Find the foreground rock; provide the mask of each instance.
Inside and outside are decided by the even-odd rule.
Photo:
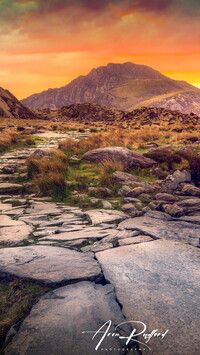
[[[29,247],[12,248],[0,249],[0,279],[11,276],[23,278],[27,278],[43,282],[47,284],[62,284],[74,281],[101,279],[101,271],[96,261],[89,255],[83,254],[73,250],[47,246],[31,246]]]
[[[104,251],[96,254],[97,258],[102,266],[105,277],[114,285],[119,302],[123,305],[123,312],[127,320],[143,322],[147,327],[146,332],[150,333],[155,329],[162,334],[169,330],[163,338],[153,336],[148,343],[140,346],[142,353],[149,355],[167,355],[171,354],[182,355],[196,355],[200,349],[199,328],[199,317],[198,313],[200,292],[199,283],[199,251],[195,248],[171,241],[153,241],[153,242],[116,248]],[[145,339],[141,334],[138,339],[143,343],[145,343]],[[134,323],[138,332],[144,328]],[[147,344],[152,349],[148,350]]]
[[[102,343],[100,347],[96,350],[95,349],[103,334],[99,334],[92,340],[95,331],[101,328],[108,320],[112,320],[112,327],[110,331],[114,333],[114,327],[125,321],[120,308],[117,302],[111,285],[102,286],[89,282],[82,282],[77,284],[63,287],[46,294],[33,308],[30,315],[26,318],[12,342],[5,351],[5,355],[42,355],[46,354],[57,355],[80,355],[107,354],[106,349],[114,349],[109,354],[115,354],[117,348],[119,354],[125,354],[122,350],[123,344],[120,344],[119,337],[107,337]],[[131,329],[129,325],[123,325],[121,333],[126,336],[131,335]],[[134,355],[135,351],[131,353]]]
[[[131,150],[127,148],[121,147],[107,147],[103,148],[99,148],[88,152],[84,155],[82,159],[92,163],[102,163],[106,161],[110,161],[120,163],[125,167],[128,168],[145,168],[150,167],[157,164],[156,163],[156,162],[151,159],[145,157],[141,154],[137,152]]]
[[[130,218],[120,223],[119,226],[120,229],[137,230],[141,232],[149,235],[153,237],[163,239],[167,239],[179,241],[186,244],[190,244],[194,246],[199,246],[200,228],[198,225],[181,221],[173,220],[169,218],[164,219],[164,214],[157,212],[157,214],[147,214],[141,217]]]

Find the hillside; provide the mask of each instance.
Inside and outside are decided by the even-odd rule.
[[[18,101],[17,98],[12,95],[9,91],[4,89],[0,87],[0,117],[11,118],[15,118],[30,119],[39,118],[33,112]]]
[[[192,112],[200,114],[199,104],[200,102],[200,90],[186,82],[173,80],[167,77],[155,70],[147,66],[130,63],[118,64],[111,63],[93,70],[88,75],[78,77],[66,86],[56,89],[50,89],[41,93],[32,95],[22,101],[23,104],[32,109],[51,107],[60,107],[76,103],[94,103],[111,108],[122,110],[127,110],[131,111],[136,108],[144,106],[156,105],[159,107],[166,105],[165,100],[173,96],[173,101],[179,100],[177,95],[187,93],[187,106],[184,101],[178,105],[180,111],[188,113]],[[173,109],[169,102],[168,109]]]

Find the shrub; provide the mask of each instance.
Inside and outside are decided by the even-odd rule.
[[[197,181],[200,181],[200,156],[196,154],[198,153],[192,152],[190,153],[186,152],[182,152],[184,151],[180,152],[179,151],[179,155],[184,159],[188,161],[190,170],[192,176],[192,180],[193,179]]]
[[[42,174],[38,176],[40,177],[35,178],[33,181],[37,189],[37,192],[41,195],[47,195],[55,197],[60,197],[60,198],[64,197],[66,186],[65,179],[63,175],[57,172],[51,172],[48,174]]]
[[[174,151],[165,149],[157,149],[154,151],[145,153],[144,156],[145,156],[154,160],[161,164],[163,163],[165,164],[167,169],[173,169],[173,165],[179,163],[181,163],[182,159],[178,153]]]
[[[37,189],[37,192],[41,195],[47,195],[61,197],[63,196],[66,188],[65,177],[68,166],[66,162],[66,158],[65,154],[61,151],[57,149],[53,149],[48,153],[50,155],[39,158],[32,156],[27,159],[27,169],[28,177],[33,179],[33,181]]]

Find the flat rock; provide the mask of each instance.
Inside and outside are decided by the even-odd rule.
[[[179,241],[186,244],[190,244],[194,246],[199,246],[200,231],[200,227],[198,225],[182,221],[162,219],[160,218],[153,218],[147,214],[141,217],[130,218],[124,221],[119,224],[118,228],[123,229],[138,230],[153,237],[163,239],[167,239]]]
[[[154,329],[163,334],[167,329],[168,332],[163,339],[160,337],[152,337],[148,343],[140,346],[142,353],[149,355],[167,355],[171,354],[182,355],[195,355],[199,353],[200,346],[199,331],[199,299],[200,295],[199,280],[199,263],[200,255],[198,249],[175,242],[171,241],[158,240],[148,243],[143,243],[111,249],[95,254],[102,267],[106,279],[110,281],[115,288],[117,297],[123,308],[123,313],[128,321],[142,321],[147,327],[146,333],[151,333]],[[139,341],[145,343],[145,338],[140,334]],[[139,327],[135,324],[138,332],[143,330],[143,326]],[[150,351],[146,346],[147,344],[151,349]]]
[[[37,304],[33,307],[29,316],[25,319],[20,328],[18,333],[13,339],[12,343],[8,345],[5,351],[5,355],[42,355],[46,354],[57,355],[86,355],[101,354],[106,355],[110,348],[119,350],[118,354],[125,354],[121,350],[123,344],[120,344],[119,337],[109,337],[105,338],[100,347],[96,350],[95,349],[103,334],[98,335],[92,340],[94,333],[104,325],[108,320],[112,320],[111,334],[116,332],[113,327],[120,324],[126,322],[116,301],[112,285],[101,286],[90,282],[82,282],[77,284],[66,286],[55,290],[43,296]],[[131,327],[127,324],[122,326],[123,335],[127,336],[131,334]],[[109,351],[110,354],[116,354],[116,350]]]
[[[100,148],[93,150],[87,152],[82,158],[82,159],[92,163],[102,163],[106,160],[110,160],[114,162],[118,162],[120,163],[127,168],[145,168],[150,167],[157,164],[156,162],[149,158],[145,157],[141,154],[124,147],[107,147],[103,148]]]
[[[101,275],[101,271],[97,262],[90,256],[73,250],[56,247],[46,246],[40,246],[36,246],[13,248],[0,249],[0,278],[4,278],[7,276],[12,275],[18,277],[23,277],[43,282],[47,284],[61,284],[75,281],[100,279]]]
[[[45,237],[42,239],[63,240],[70,240],[83,239],[81,238],[88,239],[93,239],[95,240],[104,238],[108,236],[114,236],[112,235],[116,234],[116,230],[112,230],[108,229],[109,230],[99,228],[97,227],[88,227],[78,231],[70,232],[72,231],[66,231],[61,233],[51,234],[47,236],[49,237]]]
[[[24,225],[26,224],[22,221],[14,220],[9,216],[5,215],[1,215],[0,222],[0,227],[4,227],[15,226]]]
[[[1,203],[0,201],[0,211],[3,212],[7,210],[10,210],[12,208],[12,204],[5,203]]]
[[[123,246],[132,244],[136,244],[141,243],[153,241],[154,240],[150,237],[146,235],[139,235],[137,236],[128,238],[120,239],[119,242],[119,246]]]
[[[115,210],[116,211],[108,210],[88,210],[90,211],[86,211],[86,216],[89,221],[93,224],[110,223],[116,223],[120,222],[126,218],[128,217],[124,212]]]
[[[30,233],[33,231],[32,227],[25,224],[19,224],[21,225],[16,225],[9,227],[4,227],[0,228],[0,242],[3,243],[11,245],[13,245],[17,244],[23,240],[29,237]]]

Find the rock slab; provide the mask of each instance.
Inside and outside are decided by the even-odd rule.
[[[29,247],[24,247],[0,249],[0,279],[4,279],[6,277],[12,276],[31,279],[43,282],[47,284],[62,284],[74,281],[89,280],[97,280],[101,278],[101,271],[97,261],[94,260],[91,255],[81,253],[73,250],[56,247],[46,246],[31,246]]]
[[[42,355],[46,354],[57,355],[79,355],[88,354],[86,355],[100,354],[107,355],[108,349],[112,349],[108,354],[116,354],[116,348],[119,354],[125,354],[121,351],[122,346],[118,337],[108,337],[102,342],[100,347],[96,351],[95,349],[103,334],[98,335],[92,340],[94,334],[107,320],[112,320],[112,324],[117,325],[125,321],[120,308],[117,302],[111,285],[102,286],[89,282],[82,282],[77,284],[63,287],[46,294],[32,309],[31,313],[25,320],[20,328],[18,333],[14,338],[11,344],[6,348],[5,355]],[[128,336],[131,332],[130,326],[123,326]],[[110,330],[114,333],[114,325]]]
[[[200,255],[198,249],[175,242],[171,241],[158,240],[156,241],[110,249],[96,254],[97,258],[101,265],[106,279],[110,281],[115,288],[117,297],[123,308],[123,313],[128,321],[141,321],[148,327],[146,332],[150,333],[155,329],[164,334],[165,330],[169,330],[164,338],[158,337],[152,337],[150,341],[145,345],[140,346],[143,354],[166,355],[172,354],[181,355],[195,355],[199,353],[200,346],[199,331],[199,320],[200,308],[199,304],[200,290],[199,278],[200,280],[199,267]],[[143,343],[145,343],[144,335],[140,335],[139,340]],[[151,349],[150,351],[146,346],[147,344]]]
[[[183,221],[171,220],[166,220],[159,218],[159,212],[158,214],[158,218],[155,218],[147,214],[141,217],[131,218],[124,221],[119,224],[119,228],[121,229],[134,230],[138,230],[153,237],[161,239],[166,239],[175,240],[183,243],[188,244],[199,247],[200,227],[196,224],[188,223]],[[160,216],[162,217],[162,213]]]

